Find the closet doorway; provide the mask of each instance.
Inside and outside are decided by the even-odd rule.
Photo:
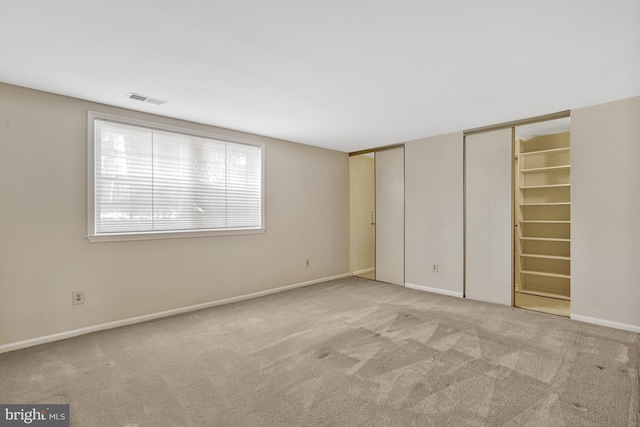
[[[514,259],[514,306],[568,317],[570,313],[570,285],[571,195],[570,117],[526,125],[514,128]]]
[[[350,266],[353,276],[404,286],[404,146],[391,146],[364,152],[350,154]]]
[[[354,276],[375,280],[375,156],[374,152],[349,156],[350,192],[350,270]]]

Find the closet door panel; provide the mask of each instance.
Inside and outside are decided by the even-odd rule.
[[[466,227],[465,262],[465,296],[471,299],[508,305],[512,305],[513,257],[512,149],[512,129],[508,128],[495,131],[466,136],[465,160],[466,170],[466,210],[465,223]]]
[[[399,285],[404,285],[404,148],[389,149],[375,153],[376,204],[376,280]]]

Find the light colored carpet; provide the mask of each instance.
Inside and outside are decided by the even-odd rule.
[[[518,309],[427,293],[362,279],[348,278],[247,301],[98,333],[0,355],[0,403],[70,403],[72,426],[489,426],[635,426],[638,421],[638,381],[639,335]]]

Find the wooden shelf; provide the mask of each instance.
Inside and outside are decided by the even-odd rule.
[[[548,224],[569,224],[572,222],[569,220],[521,220],[520,223],[529,223]]]
[[[523,257],[538,258],[546,259],[561,260],[570,260],[570,257],[566,256],[547,255],[543,254],[532,254],[522,253],[519,255]]]
[[[569,187],[572,185],[570,184],[552,184],[548,185],[543,185],[525,186],[521,186],[520,188],[521,190],[534,189],[539,189],[558,188]]]
[[[538,168],[525,169],[521,169],[520,172],[525,173],[529,173],[546,172],[553,171],[566,170],[570,169],[570,165],[560,165],[558,166],[553,166]]]
[[[569,215],[571,208],[571,152],[569,134],[564,132],[560,134],[538,136],[526,141],[522,140],[515,146],[517,165],[514,169],[514,181],[518,190],[513,192],[516,199],[514,213],[517,225],[514,229],[516,238],[515,275],[516,291],[534,296],[569,301],[571,292],[570,260],[571,222]]]
[[[546,291],[530,290],[526,289],[528,290],[520,290],[519,292],[522,294],[527,294],[532,295],[552,298],[564,300],[570,300],[570,296],[566,294],[562,293],[557,293]]]
[[[521,270],[520,273],[525,274],[544,276],[548,277],[563,278],[570,279],[570,277],[571,276],[562,274],[545,272],[541,271],[525,270]]]
[[[554,206],[571,205],[571,202],[542,202],[528,203],[524,202],[526,203],[521,203],[520,206]]]
[[[563,242],[570,242],[571,240],[572,239],[564,238],[557,238],[537,237],[520,237],[520,240],[542,241]]]
[[[531,151],[522,152],[521,151],[520,156],[534,155],[539,154],[551,154],[564,152],[568,152],[570,151],[570,147],[564,147],[560,148],[550,149],[545,150]]]

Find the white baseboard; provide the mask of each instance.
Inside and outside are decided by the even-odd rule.
[[[43,344],[66,339],[95,332],[139,323],[171,316],[221,305],[233,303],[260,297],[289,290],[347,277],[351,277],[351,272],[339,275],[317,279],[253,293],[209,302],[135,317],[100,324],[45,336],[39,337],[17,342],[0,345],[0,354]]]
[[[370,267],[372,268],[369,268],[352,272],[352,276],[353,274],[355,276],[364,274],[375,271],[375,267]]]
[[[463,297],[463,293],[459,292],[430,287],[422,285],[418,285],[409,283],[405,283],[405,287],[417,290],[435,293],[450,296],[461,298]]]
[[[615,322],[597,318],[575,314],[570,314],[570,318],[577,321],[593,324],[622,330],[638,333],[640,333],[640,326]]]

